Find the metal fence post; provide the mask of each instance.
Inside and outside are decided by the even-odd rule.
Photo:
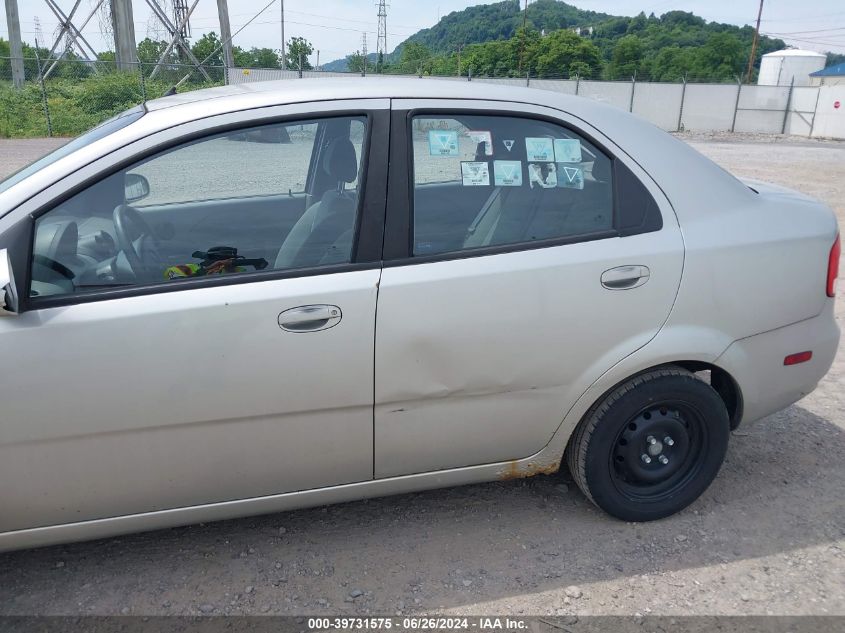
[[[635,96],[636,80],[636,74],[634,74],[631,79],[631,88],[629,108],[629,112],[633,113],[634,100]]]
[[[683,79],[681,101],[679,111],[677,130],[675,131],[680,132],[682,129],[683,125],[682,121],[685,102],[686,89],[687,85],[686,75],[684,75]]]
[[[737,78],[738,80],[738,86],[734,112],[733,117],[731,129],[731,133],[734,133],[735,131],[736,124],[740,101],[741,93],[743,84],[741,78]]]
[[[471,66],[468,70],[468,81],[471,82],[472,80],[472,70]]]
[[[794,75],[790,84],[784,116],[781,134],[786,134],[787,127],[792,100],[794,88]]]
[[[38,72],[39,82],[42,95],[43,107],[47,128],[48,137],[53,137],[52,126],[47,95],[46,88],[39,55],[38,52],[38,43],[36,38],[36,45],[34,50]]]
[[[575,96],[579,96],[580,84],[580,75],[576,73],[576,81]]]
[[[526,74],[526,87],[530,87],[530,72],[529,70]]]
[[[817,89],[817,97],[816,102],[813,113],[813,117],[811,121],[809,133],[808,137],[812,139],[814,130],[815,120],[818,110],[820,100],[821,86]]]
[[[140,86],[142,94],[142,102],[146,103],[147,99],[145,79],[143,69],[143,65],[139,59],[138,63],[140,82]]]

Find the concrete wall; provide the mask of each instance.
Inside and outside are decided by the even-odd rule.
[[[498,78],[471,78],[475,82],[515,86],[525,86],[593,99],[633,113],[668,131],[685,130],[707,132],[713,131],[782,134],[845,139],[845,86],[795,87],[728,84],[605,82],[607,81]],[[231,84],[276,79],[298,79],[299,72],[268,69],[236,69],[229,69],[228,80]],[[352,74],[304,71],[302,78],[327,77],[356,77]],[[468,77],[446,77],[441,79],[467,81]],[[832,105],[838,99],[842,104],[837,112]]]
[[[823,86],[819,88],[818,104],[812,136],[819,138],[834,138],[845,139],[845,85],[837,85],[835,86]],[[834,106],[837,102],[840,104],[838,109]]]

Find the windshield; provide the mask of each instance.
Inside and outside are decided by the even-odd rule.
[[[87,145],[126,127],[141,118],[145,113],[145,107],[137,106],[112,118],[25,167],[0,182],[0,193],[2,193],[41,169],[69,155],[75,151]]]

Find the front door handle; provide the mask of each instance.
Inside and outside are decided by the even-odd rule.
[[[647,266],[637,265],[630,265],[613,268],[604,272],[601,277],[601,283],[604,288],[611,290],[626,290],[636,288],[641,286],[648,282],[650,278],[650,270]]]
[[[329,329],[338,324],[342,318],[342,311],[338,306],[323,304],[297,307],[281,313],[278,318],[278,324],[285,331],[297,333],[308,333],[321,331]]]

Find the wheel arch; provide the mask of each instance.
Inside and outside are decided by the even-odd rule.
[[[601,404],[613,391],[623,384],[639,376],[656,370],[673,367],[679,367],[697,375],[710,385],[718,394],[726,406],[732,430],[737,429],[743,417],[743,398],[740,386],[731,374],[722,368],[710,362],[699,360],[685,360],[681,359],[659,363],[639,370],[621,378],[599,395],[590,405],[584,413],[575,428],[591,415],[595,408]]]
[[[701,361],[682,361],[673,362],[668,364],[681,367],[693,373],[707,375],[709,384],[719,395],[725,404],[729,417],[732,431],[738,428],[741,422],[744,408],[742,391],[738,383],[730,373],[714,364]]]

